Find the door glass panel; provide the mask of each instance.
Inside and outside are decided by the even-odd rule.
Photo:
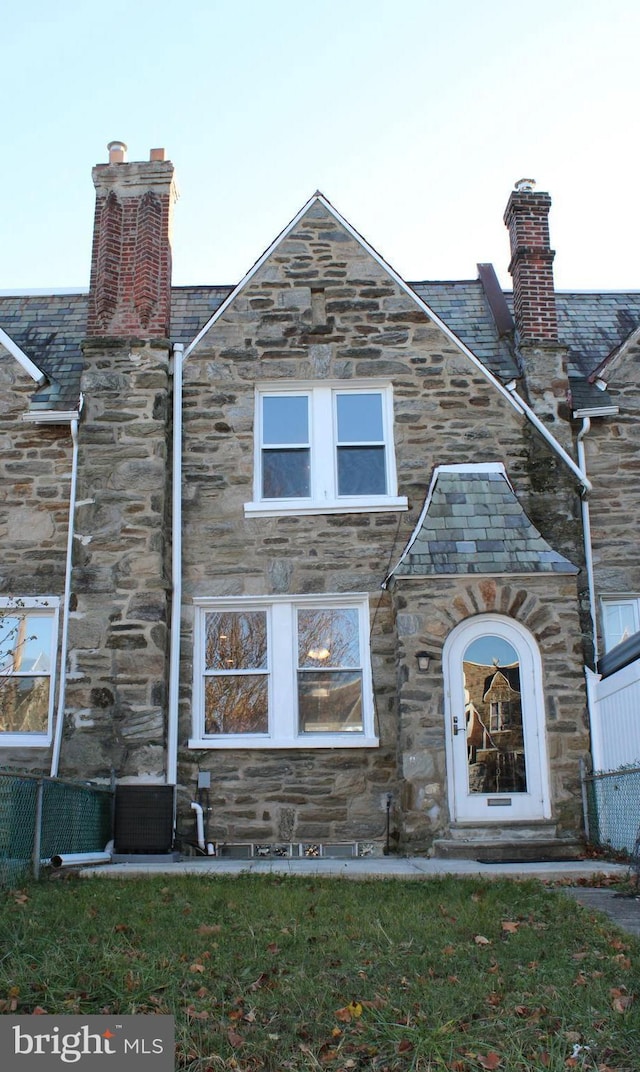
[[[468,784],[469,792],[486,794],[525,793],[527,789],[521,694],[520,663],[517,651],[508,641],[493,635],[486,635],[475,640],[467,647],[463,658]]]

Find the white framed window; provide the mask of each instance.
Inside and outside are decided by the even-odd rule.
[[[620,597],[604,598],[601,603],[602,617],[602,626],[605,652],[607,652],[640,630],[640,598]]]
[[[391,387],[375,381],[359,381],[356,387],[342,382],[321,384],[266,385],[257,390],[255,408],[255,456],[254,501],[245,505],[245,514],[269,516],[285,514],[356,512],[407,509],[407,497],[398,497],[393,435],[393,397]]]
[[[51,738],[54,699],[54,679],[56,660],[59,598],[55,597],[41,598],[14,598],[0,597],[0,746],[40,747],[49,745]]]
[[[193,731],[190,748],[287,748],[376,747],[369,647],[369,604],[366,595],[248,598],[205,598],[195,601]]]

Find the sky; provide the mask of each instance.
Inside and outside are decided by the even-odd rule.
[[[180,197],[174,215],[173,284],[237,283],[317,188],[406,280],[475,278],[477,262],[492,262],[504,287],[510,287],[508,237],[502,218],[511,188],[523,176],[553,196],[550,222],[557,289],[640,289],[638,163],[640,4],[635,0],[539,0],[525,5],[503,0],[195,0],[183,5],[165,0],[56,0],[23,0],[3,12],[3,161],[0,172],[0,290],[88,287],[94,200],[91,166],[108,161],[107,142],[126,141],[129,160],[147,160],[150,148],[163,147],[175,166]]]

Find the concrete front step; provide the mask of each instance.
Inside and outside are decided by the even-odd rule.
[[[484,839],[465,839],[457,838],[437,839],[433,846],[433,856],[442,859],[461,859],[474,860],[487,863],[516,863],[578,860],[581,855],[581,845],[576,839],[559,838],[523,840],[505,837],[494,840]]]
[[[451,824],[448,837],[452,840],[482,842],[489,842],[550,841],[558,837],[556,825],[553,821],[543,820],[533,821],[521,820],[504,825],[494,824],[484,824],[468,822],[455,822]]]

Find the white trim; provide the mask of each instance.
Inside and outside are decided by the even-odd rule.
[[[10,337],[1,327],[0,329],[0,342],[5,348],[18,362],[26,373],[38,384],[46,382],[47,378],[45,374],[24,352]]]
[[[408,508],[408,498],[397,495],[397,475],[395,459],[393,389],[388,381],[366,380],[288,381],[269,381],[256,387],[254,395],[254,500],[244,505],[245,516],[271,517],[276,516],[400,511]],[[264,444],[262,433],[262,403],[264,398],[271,396],[283,397],[288,395],[307,398],[308,404],[308,439],[306,444],[295,444],[309,452],[310,484],[308,496],[292,498],[262,498],[262,467],[264,446],[277,449],[278,445]],[[383,440],[374,444],[384,449],[386,494],[339,495],[337,463],[337,395],[375,394],[380,397]]]
[[[368,595],[363,593],[193,598],[195,612],[192,709],[193,733],[187,744],[190,749],[306,749],[367,748],[378,747],[379,742],[374,729],[375,712],[369,646],[370,612]],[[298,733],[297,728],[297,610],[316,608],[340,609],[351,608],[358,612],[363,730],[358,732]],[[270,729],[267,733],[205,735],[201,730],[204,717],[204,631],[205,615],[208,610],[263,611],[267,617],[268,666],[255,671],[267,675]]]
[[[516,620],[500,614],[488,613],[465,618],[447,636],[443,649],[443,668],[445,680],[445,744],[450,813],[452,821],[483,823],[530,821],[551,818],[551,808],[542,663],[537,642],[528,629]],[[507,641],[516,649],[521,663],[521,676],[523,723],[527,776],[527,793],[504,793],[474,794],[475,814],[460,812],[458,804],[452,721],[455,714],[463,718],[461,746],[465,744],[462,657],[471,640],[488,635],[495,635]],[[487,807],[488,798],[511,799],[511,805]],[[523,665],[523,653],[529,659],[529,666]]]
[[[57,647],[60,598],[56,596],[28,597],[0,597],[0,611],[10,615],[31,614],[52,618],[51,646],[50,650],[51,662],[48,676],[49,684],[49,701],[46,733],[0,733],[0,754],[3,748],[46,748],[51,744],[53,727],[53,717],[55,705],[55,687],[58,652]]]

